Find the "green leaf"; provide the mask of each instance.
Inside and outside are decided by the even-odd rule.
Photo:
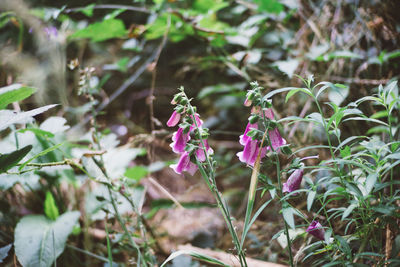
[[[12,111],[8,110],[0,110],[0,131],[5,129],[10,126],[14,124],[21,123],[25,123],[30,120],[35,116],[44,112],[58,105],[59,104],[51,104],[53,105],[49,105],[34,109],[26,112],[22,112],[16,113]]]
[[[342,215],[342,220],[349,216],[354,209],[358,206],[356,203],[352,203],[354,204],[349,205],[344,211]]]
[[[17,131],[20,133],[24,133],[28,131],[32,132],[36,135],[38,136],[47,137],[51,138],[54,137],[54,134],[50,132],[46,131],[36,128],[24,128],[26,129],[21,129]]]
[[[136,166],[131,168],[130,168],[126,171],[124,175],[129,178],[134,180],[139,181],[146,176],[149,172],[147,168],[143,166]]]
[[[64,250],[67,239],[69,235],[72,231],[74,226],[78,221],[80,214],[78,211],[72,211],[63,214],[54,221],[48,219],[43,215],[29,215],[22,218],[17,225],[15,229],[14,238],[15,253],[20,263],[25,267],[50,267],[58,256],[60,256]]]
[[[311,208],[314,201],[316,195],[316,191],[309,191],[307,198],[307,209],[309,212]]]
[[[207,255],[195,251],[189,250],[181,250],[173,253],[164,261],[160,267],[167,265],[165,264],[177,257],[183,255],[188,255],[198,259],[199,260],[209,263],[218,265],[226,267],[229,267],[229,265],[227,265],[220,261]]]
[[[101,22],[97,22],[90,25],[84,29],[79,30],[70,36],[70,38],[87,38],[91,39],[91,41],[95,42],[99,42],[107,40],[114,38],[118,38],[122,37],[126,35],[127,31],[124,24],[122,20],[116,19],[109,19]]]
[[[53,196],[51,192],[49,191],[47,191],[45,200],[44,205],[44,211],[47,217],[52,220],[54,221],[55,220],[59,217],[59,212],[57,207]]]
[[[12,152],[8,154],[4,154],[0,156],[0,173],[6,172],[8,170],[15,166],[19,162],[29,153],[32,148],[32,145],[28,145],[18,150]]]
[[[265,12],[278,14],[283,11],[283,5],[276,0],[254,0],[255,3],[258,4],[258,10],[262,12]]]
[[[345,158],[351,155],[351,150],[349,146],[345,146],[341,151],[340,149],[340,153],[343,159],[344,158]]]
[[[377,173],[370,173],[366,179],[365,186],[365,195],[368,196],[370,192],[371,192],[375,185],[378,177]]]
[[[293,209],[291,207],[287,207],[282,209],[282,212],[284,219],[289,226],[293,229],[295,229],[294,214]]]
[[[48,148],[37,154],[23,163],[19,168],[19,170],[21,170],[29,163],[35,159],[42,156],[46,155],[48,153],[57,149],[65,143],[61,143],[59,144],[58,144]]]
[[[27,98],[32,95],[35,91],[35,89],[34,88],[22,86],[21,84],[14,84],[9,86],[1,88],[0,89],[0,109],[2,109],[6,108],[8,104],[10,104],[14,102],[20,101]]]

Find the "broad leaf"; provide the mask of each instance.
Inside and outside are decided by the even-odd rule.
[[[69,235],[72,231],[74,226],[78,221],[80,214],[78,211],[73,211],[62,214],[56,221],[49,220],[44,215],[29,215],[22,218],[16,227],[14,239],[15,253],[20,263],[25,267],[47,267],[51,266],[57,257],[61,255],[65,247],[66,242]]]

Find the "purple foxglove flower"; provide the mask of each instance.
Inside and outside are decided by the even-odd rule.
[[[279,131],[278,128],[274,128],[276,129],[271,130],[268,132],[271,143],[274,150],[275,152],[280,147],[286,144],[286,140],[281,136]]]
[[[199,114],[196,113],[194,116],[195,121],[196,119],[196,124],[193,122],[193,125],[191,126],[196,127],[196,125],[197,123],[197,127],[201,127],[203,123],[203,122],[200,118]],[[189,116],[193,119],[193,115]]]
[[[183,129],[181,128],[180,128],[173,134],[172,138],[173,142],[170,145],[174,153],[182,153],[186,150],[185,149],[187,143],[190,139],[189,133],[183,133]]]
[[[241,145],[245,146],[249,138],[250,139],[252,138],[247,135],[247,133],[252,129],[258,129],[258,127],[257,123],[251,124],[252,123],[248,123],[246,127],[245,132],[239,137],[239,141]]]
[[[240,161],[249,165],[254,166],[254,164],[257,158],[259,151],[260,142],[257,140],[252,140],[250,137],[245,145],[245,146],[243,151],[237,153],[237,157],[238,156]],[[263,158],[266,154],[267,149],[265,146],[261,151],[261,158]]]
[[[289,193],[299,189],[300,187],[303,175],[303,169],[297,169],[291,174],[286,183],[283,184],[283,191],[284,193],[287,192]]]
[[[196,155],[199,161],[202,162],[206,160],[206,156],[204,152],[204,148],[203,150],[202,145],[200,142],[200,149],[199,147],[196,151]],[[213,149],[209,146],[208,141],[209,140],[203,140],[207,154],[213,154]]]
[[[306,229],[306,233],[307,232],[317,238],[321,240],[324,240],[324,237],[325,231],[322,226],[318,221],[312,221],[308,228]]]
[[[267,118],[272,120],[273,118],[274,120],[274,114],[272,108],[269,108],[264,110],[265,117],[267,117]]]
[[[197,169],[197,165],[191,162],[190,159],[188,152],[183,152],[185,153],[182,153],[180,158],[177,164],[170,165],[171,168],[178,174],[182,174],[183,171],[185,171],[191,174],[193,176]]]
[[[258,141],[257,140],[253,140],[250,138],[249,137],[244,147],[243,151],[237,153],[237,155],[240,161],[249,165],[252,165],[255,163],[252,164],[252,159],[253,159],[255,154],[256,154],[257,149],[257,145]]]
[[[168,127],[172,127],[176,126],[179,122],[180,121],[181,115],[175,111],[174,111],[168,121],[167,124]]]

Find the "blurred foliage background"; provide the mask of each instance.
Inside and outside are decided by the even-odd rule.
[[[399,78],[400,69],[400,22],[398,18],[400,1],[352,0],[329,1],[325,0],[187,0],[159,0],[91,1],[1,0],[0,5],[0,85],[4,86],[17,82],[38,88],[39,92],[22,105],[29,107],[46,104],[62,103],[56,114],[65,117],[72,128],[68,134],[77,137],[84,135],[88,128],[90,106],[84,92],[89,89],[93,95],[97,111],[102,112],[98,118],[101,129],[115,134],[122,143],[129,147],[148,149],[148,155],[136,158],[135,165],[150,166],[156,162],[168,162],[174,159],[168,146],[172,133],[164,126],[172,111],[170,101],[178,86],[184,85],[211,133],[211,145],[215,150],[219,165],[221,188],[238,218],[243,217],[246,193],[250,171],[239,164],[235,154],[241,149],[237,139],[245,127],[249,111],[243,104],[250,81],[257,80],[267,91],[288,86],[300,86],[301,82],[295,75],[306,77],[312,74],[318,82],[324,80],[347,85],[347,89],[340,95],[332,93],[326,97],[343,106],[359,98],[376,92],[377,86]],[[216,246],[230,249],[229,238],[222,233],[223,222],[204,220],[198,226],[191,220],[172,231],[181,211],[166,213],[156,212],[173,205],[144,177],[141,184],[148,186],[145,209],[157,215],[153,225],[161,224],[164,230],[158,229],[158,233],[169,232],[165,248],[187,242],[198,245]],[[214,214],[208,207],[210,198],[196,177],[180,177],[167,168],[156,167],[151,173],[156,180],[182,202],[195,204],[206,218],[213,218]],[[277,244],[268,241],[279,223],[272,207],[260,217],[264,224],[259,224],[251,238],[250,254],[269,261],[279,261],[283,253]],[[274,98],[274,110],[278,118],[294,115],[299,116],[312,109],[310,101],[298,94],[284,105],[284,98]],[[325,141],[318,130],[290,125],[283,129],[284,134],[295,147]],[[365,125],[355,122],[342,130],[344,136],[366,134]],[[369,105],[364,112],[370,115],[378,110]],[[150,173],[146,168],[140,178]]]

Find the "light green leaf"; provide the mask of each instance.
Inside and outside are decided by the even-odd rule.
[[[116,19],[109,19],[101,22],[97,22],[90,25],[84,29],[79,30],[70,36],[72,38],[87,38],[91,39],[91,41],[95,42],[99,42],[104,41],[109,39],[122,37],[126,35],[127,31],[124,24],[122,20]]]
[[[262,12],[265,12],[279,14],[282,10],[283,12],[283,6],[279,1],[275,0],[257,0],[253,1],[257,4],[258,4],[258,10]]]
[[[59,212],[57,207],[53,196],[51,192],[49,191],[47,191],[45,200],[44,205],[44,211],[47,217],[52,220],[54,221],[55,220],[59,217]]]
[[[287,207],[282,209],[282,212],[284,219],[289,226],[290,227],[293,229],[295,229],[294,214],[293,209],[291,207]]]
[[[352,203],[354,204],[349,205],[345,210],[342,215],[342,220],[348,217],[351,213],[358,205],[356,203]]]
[[[0,109],[2,109],[6,108],[8,104],[10,104],[14,102],[20,101],[30,96],[35,92],[34,88],[22,86],[21,84],[14,84],[6,87],[0,88]]]
[[[307,209],[309,212],[312,206],[316,195],[316,191],[309,191],[307,198]]]
[[[4,154],[0,156],[0,173],[1,173],[5,172],[13,167],[18,164],[18,162],[22,160],[30,151],[32,149],[32,145],[28,145],[18,150],[12,152],[8,154]]]
[[[17,225],[15,229],[14,238],[15,253],[20,263],[25,267],[50,267],[58,256],[60,256],[64,250],[67,239],[69,235],[72,231],[74,226],[78,221],[80,214],[78,211],[72,211],[63,214],[54,221],[48,219],[43,215],[29,215],[22,218]]]
[[[126,171],[124,175],[129,178],[134,180],[139,181],[149,173],[148,169],[146,167],[142,166],[135,166],[131,168],[130,168]]]

